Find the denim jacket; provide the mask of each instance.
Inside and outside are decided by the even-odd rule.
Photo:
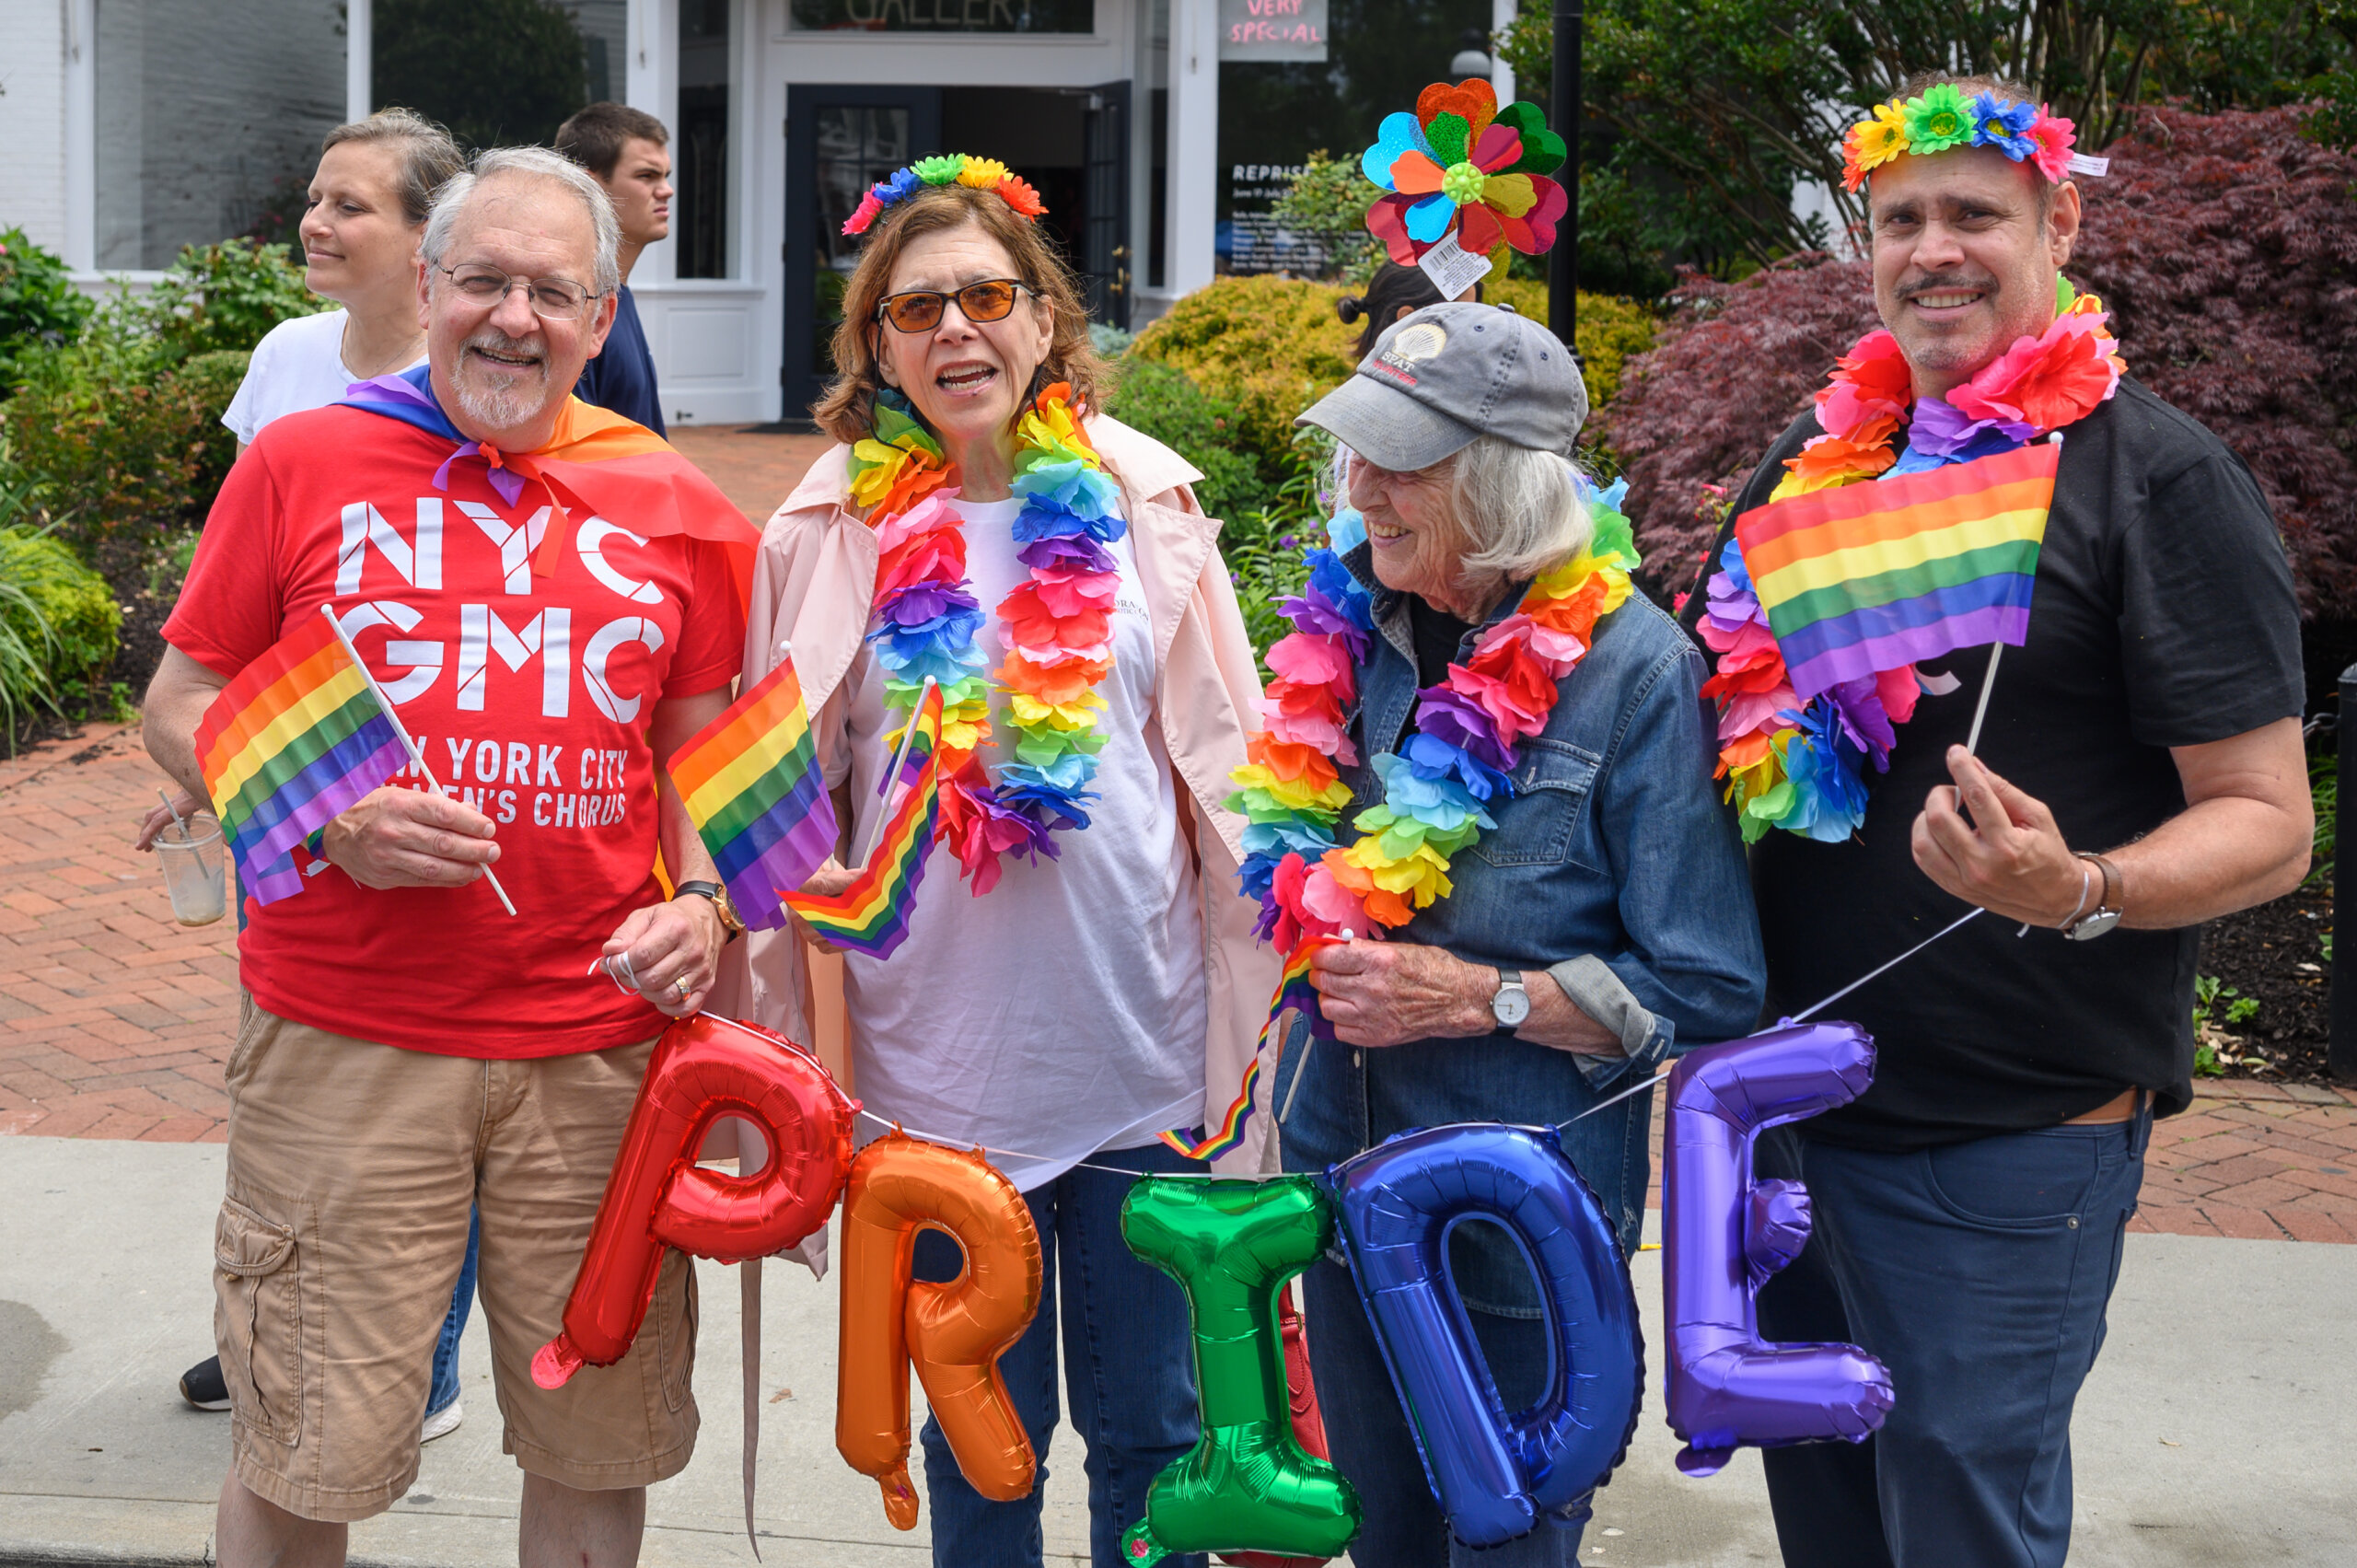
[[[1486,805],[1496,826],[1450,860],[1451,891],[1395,934],[1398,940],[1434,945],[1473,963],[1551,972],[1581,1010],[1620,1034],[1623,1055],[1596,1057],[1535,1045],[1502,1032],[1364,1051],[1325,1047],[1279,1066],[1272,1099],[1283,1106],[1299,1073],[1304,1093],[1282,1129],[1287,1168],[1319,1168],[1409,1128],[1474,1120],[1557,1123],[1577,1116],[1682,1049],[1743,1035],[1756,1025],[1764,990],[1764,958],[1737,825],[1713,781],[1715,722],[1700,693],[1705,664],[1674,621],[1639,593],[1599,623],[1591,650],[1562,682],[1544,731],[1519,743],[1514,798]],[[1399,745],[1411,723],[1419,684],[1406,596],[1376,584],[1364,543],[1343,563],[1372,593],[1378,633],[1362,668],[1350,732],[1361,761],[1341,774],[1355,797],[1344,821],[1382,797],[1371,759]],[[1567,1131],[1563,1146],[1634,1246],[1646,1190],[1648,1096],[1638,1096]],[[1459,1272],[1469,1305],[1512,1312],[1526,1307],[1527,1272],[1502,1251],[1489,1267]],[[1520,594],[1508,594],[1489,622],[1510,614]],[[1459,654],[1467,656],[1485,627],[1469,633]]]

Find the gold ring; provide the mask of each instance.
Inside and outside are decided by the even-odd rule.
[[[684,1004],[691,994],[691,990],[684,976],[675,979],[674,987],[680,1001]]]

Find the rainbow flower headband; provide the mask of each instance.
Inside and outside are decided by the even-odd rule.
[[[1855,192],[1871,170],[1909,152],[1922,157],[1964,146],[1992,146],[2014,162],[2031,161],[2044,177],[2058,185],[2074,172],[2101,173],[2097,161],[2075,155],[2073,122],[2053,115],[2043,106],[2010,100],[1986,91],[1968,99],[1956,86],[1944,83],[1910,100],[1894,99],[1875,107],[1870,118],[1857,122],[1844,136],[1843,189]]]
[[[871,188],[841,231],[847,236],[865,235],[884,211],[924,188],[955,184],[997,192],[1016,214],[1034,221],[1047,211],[1036,190],[997,160],[951,154],[920,159]]]

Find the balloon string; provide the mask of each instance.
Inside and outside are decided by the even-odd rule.
[[[1780,1021],[1780,1027],[1801,1023],[1901,964],[1986,912],[1977,907],[1936,933],[1798,1014]],[[858,1114],[884,1127],[892,1128],[911,1137],[954,1149],[977,1148],[982,1153],[1047,1164],[1059,1164],[1061,1157],[995,1147],[913,1129],[862,1108]],[[1675,1070],[1675,1063],[1567,1120],[1554,1124],[1559,1131],[1646,1091],[1662,1082]],[[1266,1176],[1224,1177],[1215,1172],[1144,1172],[1079,1160],[1070,1162],[1066,1168],[1080,1168],[1134,1179],[1148,1174],[1168,1178],[1203,1179],[1268,1179]],[[1286,1107],[1289,1111],[1292,1095],[1288,1094]],[[1299,1075],[1292,1087],[1297,1091]]]
[[[1985,912],[1977,907],[1940,931],[1802,1012],[1779,1021],[1779,1028],[1801,1023],[1911,958]],[[1645,1080],[1608,1098],[1566,1121],[1554,1124],[1559,1131],[1646,1090],[1668,1076],[1674,1069],[1674,1063]]]
[[[921,1131],[862,1109],[857,1114],[915,1139],[955,1149],[977,1149],[985,1154],[1049,1164],[1065,1163],[1062,1157],[979,1144],[969,1139],[959,1139]],[[1147,1172],[1091,1163],[1084,1159],[1068,1162],[1067,1168],[1082,1168],[1133,1179],[1152,1174],[1158,1179],[1263,1179],[1258,1176],[1223,1177],[1218,1172]]]
[[[1974,908],[1943,929],[1808,1008],[1783,1022],[1794,1024],[1800,1023],[1861,988],[1985,912],[1983,909]]]

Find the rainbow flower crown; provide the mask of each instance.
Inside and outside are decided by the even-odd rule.
[[[1047,211],[1036,191],[1026,181],[1011,173],[1003,162],[958,153],[920,159],[871,188],[841,231],[847,236],[865,235],[884,211],[924,188],[957,184],[998,193],[1015,212],[1034,222]]]
[[[1844,134],[1844,190],[1857,192],[1871,170],[1904,154],[1929,155],[1964,146],[1992,146],[2014,162],[2031,161],[2044,177],[2058,185],[2073,172],[2074,127],[2073,121],[2052,115],[2044,106],[2012,100],[1986,91],[1968,99],[1957,87],[1944,82],[1908,100],[1894,99],[1875,107],[1870,118],[1859,121]]]

